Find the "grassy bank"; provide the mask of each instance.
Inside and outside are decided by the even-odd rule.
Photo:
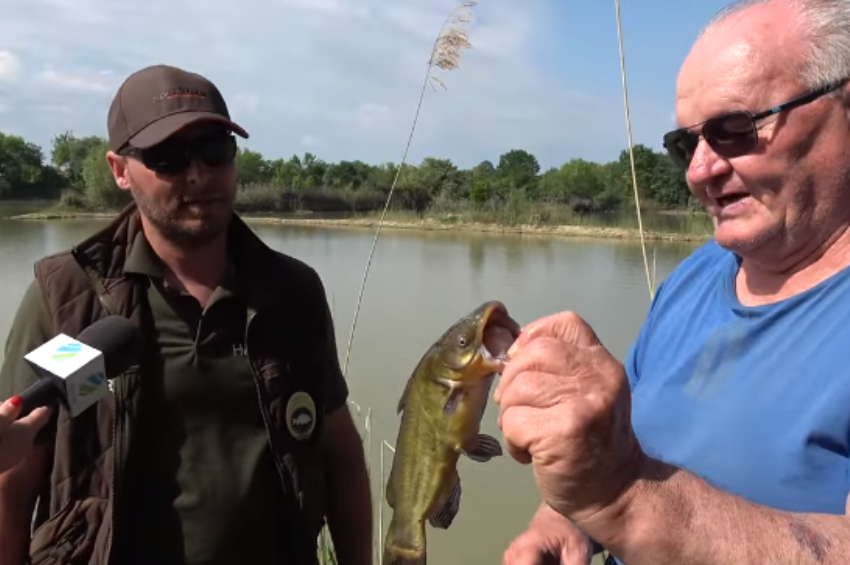
[[[603,225],[589,221],[565,224],[555,223],[514,223],[506,224],[449,214],[420,216],[412,213],[391,212],[386,215],[382,229],[396,230],[451,231],[509,234],[637,240],[641,237],[636,227],[612,225]],[[347,217],[315,217],[311,214],[281,216],[255,213],[243,216],[248,224],[270,224],[287,226],[356,229],[376,229],[380,216],[376,213],[354,215]],[[116,216],[117,212],[91,212],[57,209],[12,216],[9,219],[37,221],[41,220],[96,219],[108,219]],[[706,229],[696,229],[684,231],[644,229],[644,238],[651,241],[688,241],[699,242],[708,240],[712,234]]]

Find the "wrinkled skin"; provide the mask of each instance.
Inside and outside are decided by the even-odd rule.
[[[741,255],[743,260],[736,287],[741,301],[749,306],[784,298],[816,285],[839,267],[824,269],[822,265],[840,260],[850,246],[847,230],[850,220],[850,160],[850,87],[846,86],[836,94],[758,122],[760,144],[753,153],[726,160],[717,155],[702,138],[686,176],[689,187],[714,220],[716,243]],[[687,127],[728,111],[744,109],[756,113],[807,92],[794,69],[802,64],[805,43],[794,8],[777,3],[752,7],[709,31],[694,46],[683,65],[677,81],[676,115],[679,125]],[[735,194],[747,196],[735,205],[723,205],[723,197]]]
[[[613,503],[638,474],[644,457],[630,424],[630,393],[623,365],[604,348],[589,325],[576,314],[567,312],[545,317],[525,327],[509,354],[510,359],[494,393],[494,399],[500,405],[499,422],[511,457],[524,464],[532,464],[538,488],[545,502],[556,511],[576,523]]]

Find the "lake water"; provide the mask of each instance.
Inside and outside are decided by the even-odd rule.
[[[380,489],[381,440],[394,442],[398,423],[394,409],[407,378],[429,346],[449,325],[487,299],[501,299],[521,324],[561,310],[575,310],[591,324],[607,347],[622,360],[635,337],[650,303],[641,250],[637,243],[606,240],[579,240],[529,236],[384,230],[376,251],[360,313],[347,374],[352,400],[363,409],[357,420],[362,429],[366,410],[372,409],[372,444],[370,456],[374,493]],[[507,456],[483,465],[461,458],[460,469],[463,491],[461,510],[449,531],[428,529],[429,564],[501,563],[504,549],[526,526],[539,501],[530,469],[519,465]],[[374,235],[372,231],[255,225],[256,233],[273,248],[310,263],[321,275],[333,308],[341,361],[344,357],[364,266]],[[39,257],[67,248],[108,223],[90,220],[18,221],[0,218],[0,284],[5,298],[0,305],[0,340],[4,342],[19,299],[32,278],[32,265]],[[649,243],[650,260],[655,256],[657,279],[662,280],[697,244]],[[496,406],[491,402],[483,421],[483,431],[501,438],[496,422]],[[32,205],[0,206],[0,217],[31,211]],[[393,453],[385,450],[387,475]],[[384,505],[384,528],[389,521],[389,509]]]

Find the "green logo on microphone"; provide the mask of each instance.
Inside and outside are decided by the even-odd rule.
[[[80,397],[85,397],[97,391],[97,389],[101,386],[105,379],[104,374],[99,372],[92,375],[79,387],[78,392]]]

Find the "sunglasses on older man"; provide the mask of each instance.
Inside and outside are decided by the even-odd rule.
[[[185,138],[177,137],[169,139],[152,147],[143,149],[128,146],[121,154],[135,158],[142,162],[147,168],[159,174],[171,176],[181,174],[186,171],[195,158],[211,167],[221,166],[233,161],[237,153],[236,139],[228,132],[222,132],[195,138]]]
[[[668,132],[663,138],[663,144],[674,164],[687,171],[697,147],[701,136],[716,154],[725,159],[742,156],[753,151],[758,146],[758,133],[757,122],[769,117],[794,108],[808,104],[846,84],[848,79],[842,80],[809,92],[769,109],[755,114],[745,111],[735,111],[711,118],[700,124]],[[701,126],[699,134],[691,130]]]

